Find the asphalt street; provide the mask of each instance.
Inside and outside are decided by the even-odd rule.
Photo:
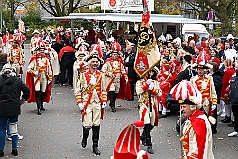
[[[91,130],[88,140],[88,145],[84,150],[81,146],[82,134],[82,124],[80,111],[76,103],[72,88],[68,84],[64,87],[55,84],[53,87],[51,102],[44,104],[46,111],[42,111],[42,115],[37,115],[36,107],[36,103],[25,103],[22,107],[22,114],[19,116],[18,129],[19,134],[25,137],[19,141],[19,155],[15,157],[11,155],[11,142],[6,140],[5,158],[34,159],[61,159],[65,158],[72,159],[77,159],[81,158],[86,159],[92,159],[96,158],[101,159],[109,159],[113,154],[114,146],[121,131],[128,125],[139,119],[139,115],[136,107],[138,104],[136,100],[134,101],[117,101],[117,105],[122,105],[117,108],[117,113],[112,113],[109,106],[105,108],[105,118],[101,122],[100,138],[99,143],[100,156],[94,156],[92,151]],[[152,136],[153,148],[155,153],[153,155],[149,155],[151,159],[178,159],[180,156],[180,149],[179,134],[177,133],[175,128],[177,117],[176,115],[165,118],[159,120],[159,126],[153,129]],[[227,126],[227,125],[220,122],[221,118],[219,118],[218,129],[218,133],[213,136],[214,147],[213,151],[216,159],[237,159],[238,151],[238,137],[227,137],[227,134],[233,131],[233,128]],[[30,56],[29,49],[29,45],[25,44],[25,51],[27,62],[28,63]],[[146,150],[146,147],[141,146],[141,149]],[[25,81],[24,76],[23,79]]]

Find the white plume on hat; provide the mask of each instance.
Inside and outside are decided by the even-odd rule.
[[[227,40],[232,39],[234,40],[234,38],[232,34],[228,34],[227,39]]]

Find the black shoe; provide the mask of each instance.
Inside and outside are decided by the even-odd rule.
[[[41,115],[41,109],[37,109],[37,115]]]
[[[12,153],[14,156],[18,156],[18,150],[16,149],[12,149]]]
[[[162,113],[162,111],[159,111],[159,115],[163,114]]]
[[[152,146],[148,146],[147,148],[147,152],[150,154],[154,154],[154,152],[152,148]]]
[[[225,123],[230,123],[231,121],[231,117],[229,117],[227,118],[221,122]]]
[[[216,134],[217,132],[217,130],[216,129],[212,129],[212,134]]]
[[[229,127],[235,127],[235,122],[233,120],[232,123],[228,124]]]
[[[0,150],[0,157],[4,157],[4,151],[2,150]]]
[[[116,108],[114,107],[110,108],[112,109],[112,112],[116,112]]]
[[[42,105],[40,109],[41,110],[45,111],[45,109]]]
[[[161,113],[160,118],[166,118],[168,116],[163,114],[162,114]]]
[[[100,155],[100,151],[98,150],[97,146],[93,146],[93,151],[96,155]]]
[[[87,140],[82,140],[81,145],[84,149],[87,145]]]

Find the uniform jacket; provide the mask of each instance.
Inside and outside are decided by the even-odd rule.
[[[191,83],[195,85],[201,93],[202,95],[202,104],[204,108],[208,114],[208,115],[212,115],[211,105],[217,105],[217,96],[213,80],[212,76],[208,75],[204,75],[203,77],[200,77],[197,75],[190,79]]]
[[[75,91],[76,100],[77,104],[82,103],[83,103],[84,107],[84,110],[86,110],[88,106],[88,104],[94,101],[96,102],[100,102],[102,103],[107,101],[107,94],[105,84],[105,80],[104,73],[100,72],[101,71],[96,71],[96,73],[94,75],[89,69],[85,72],[80,74],[80,77],[77,83],[76,92]],[[94,85],[90,84],[90,81],[91,79],[93,75],[96,79],[96,84]]]
[[[13,64],[18,64],[22,66],[25,64],[25,55],[23,51],[20,47],[18,47],[15,49],[11,47],[9,50],[8,55],[10,58],[10,62]]]
[[[214,159],[214,156],[212,150],[213,144],[211,127],[206,115],[205,116],[203,111],[198,110],[188,118],[190,119],[186,121],[185,120],[185,125],[183,131],[183,137],[180,139],[183,140],[183,148],[185,156],[185,159]]]
[[[138,101],[140,106],[145,105],[148,107],[150,106],[149,99],[149,93],[148,89],[149,85],[146,83],[146,79],[141,79],[143,80],[138,80],[136,83],[136,92],[138,96]],[[158,102],[157,97],[160,96],[161,96],[161,92],[159,84],[159,82],[155,80],[151,81],[154,83],[154,87],[151,91],[151,104],[153,108],[155,111],[156,116],[155,119],[155,126],[158,126],[158,119],[159,121],[158,112]],[[146,110],[143,110],[141,120],[143,121],[144,116],[146,112]]]
[[[51,82],[47,86],[45,94],[44,101],[45,102],[49,103],[51,94],[52,87],[52,80],[53,76],[52,67],[50,62],[48,58],[47,57],[43,57],[42,60],[43,65],[41,67],[39,63],[39,59],[42,59],[35,56],[33,56],[30,60],[27,71],[26,76],[26,84],[29,86],[30,90],[30,96],[28,100],[29,104],[31,102],[36,102],[35,85],[37,82],[38,81],[34,82],[35,72],[38,71],[38,74],[37,79],[39,80],[42,73],[44,71],[46,76],[49,82],[50,80]]]

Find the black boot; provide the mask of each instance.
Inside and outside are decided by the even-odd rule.
[[[147,153],[148,152],[150,154],[154,154],[154,152],[152,148],[151,137],[146,137]]]
[[[93,147],[92,145],[93,151],[96,155],[100,155],[100,150],[99,152],[98,148],[99,134],[100,126],[93,126],[92,128],[93,134],[92,138],[93,142]]]
[[[54,84],[58,84],[59,82],[59,75],[55,75],[54,78]]]
[[[41,101],[40,96],[41,92],[40,91],[36,91],[36,97],[37,111],[37,115],[41,115],[41,108],[40,110],[41,106]]]
[[[40,99],[41,97],[41,106],[40,110],[46,111],[45,110],[44,106],[43,108],[43,103],[45,95],[45,92],[41,92]]]
[[[83,127],[83,138],[81,144],[84,149],[87,145],[87,141],[89,134],[89,132],[90,128],[87,128]]]
[[[115,92],[114,91],[110,91],[109,90],[108,95],[110,99],[109,107],[110,106],[112,110],[112,112],[116,112],[115,104],[116,96]]]
[[[141,133],[140,139],[142,143],[142,145],[145,145],[145,139],[146,139],[145,135],[145,131],[143,129],[142,135]]]
[[[147,148],[147,152],[151,154],[154,154],[154,152],[152,148],[151,138],[150,133],[153,128],[154,127],[150,124],[145,124],[144,126],[145,138],[145,142],[144,146],[149,146]]]

